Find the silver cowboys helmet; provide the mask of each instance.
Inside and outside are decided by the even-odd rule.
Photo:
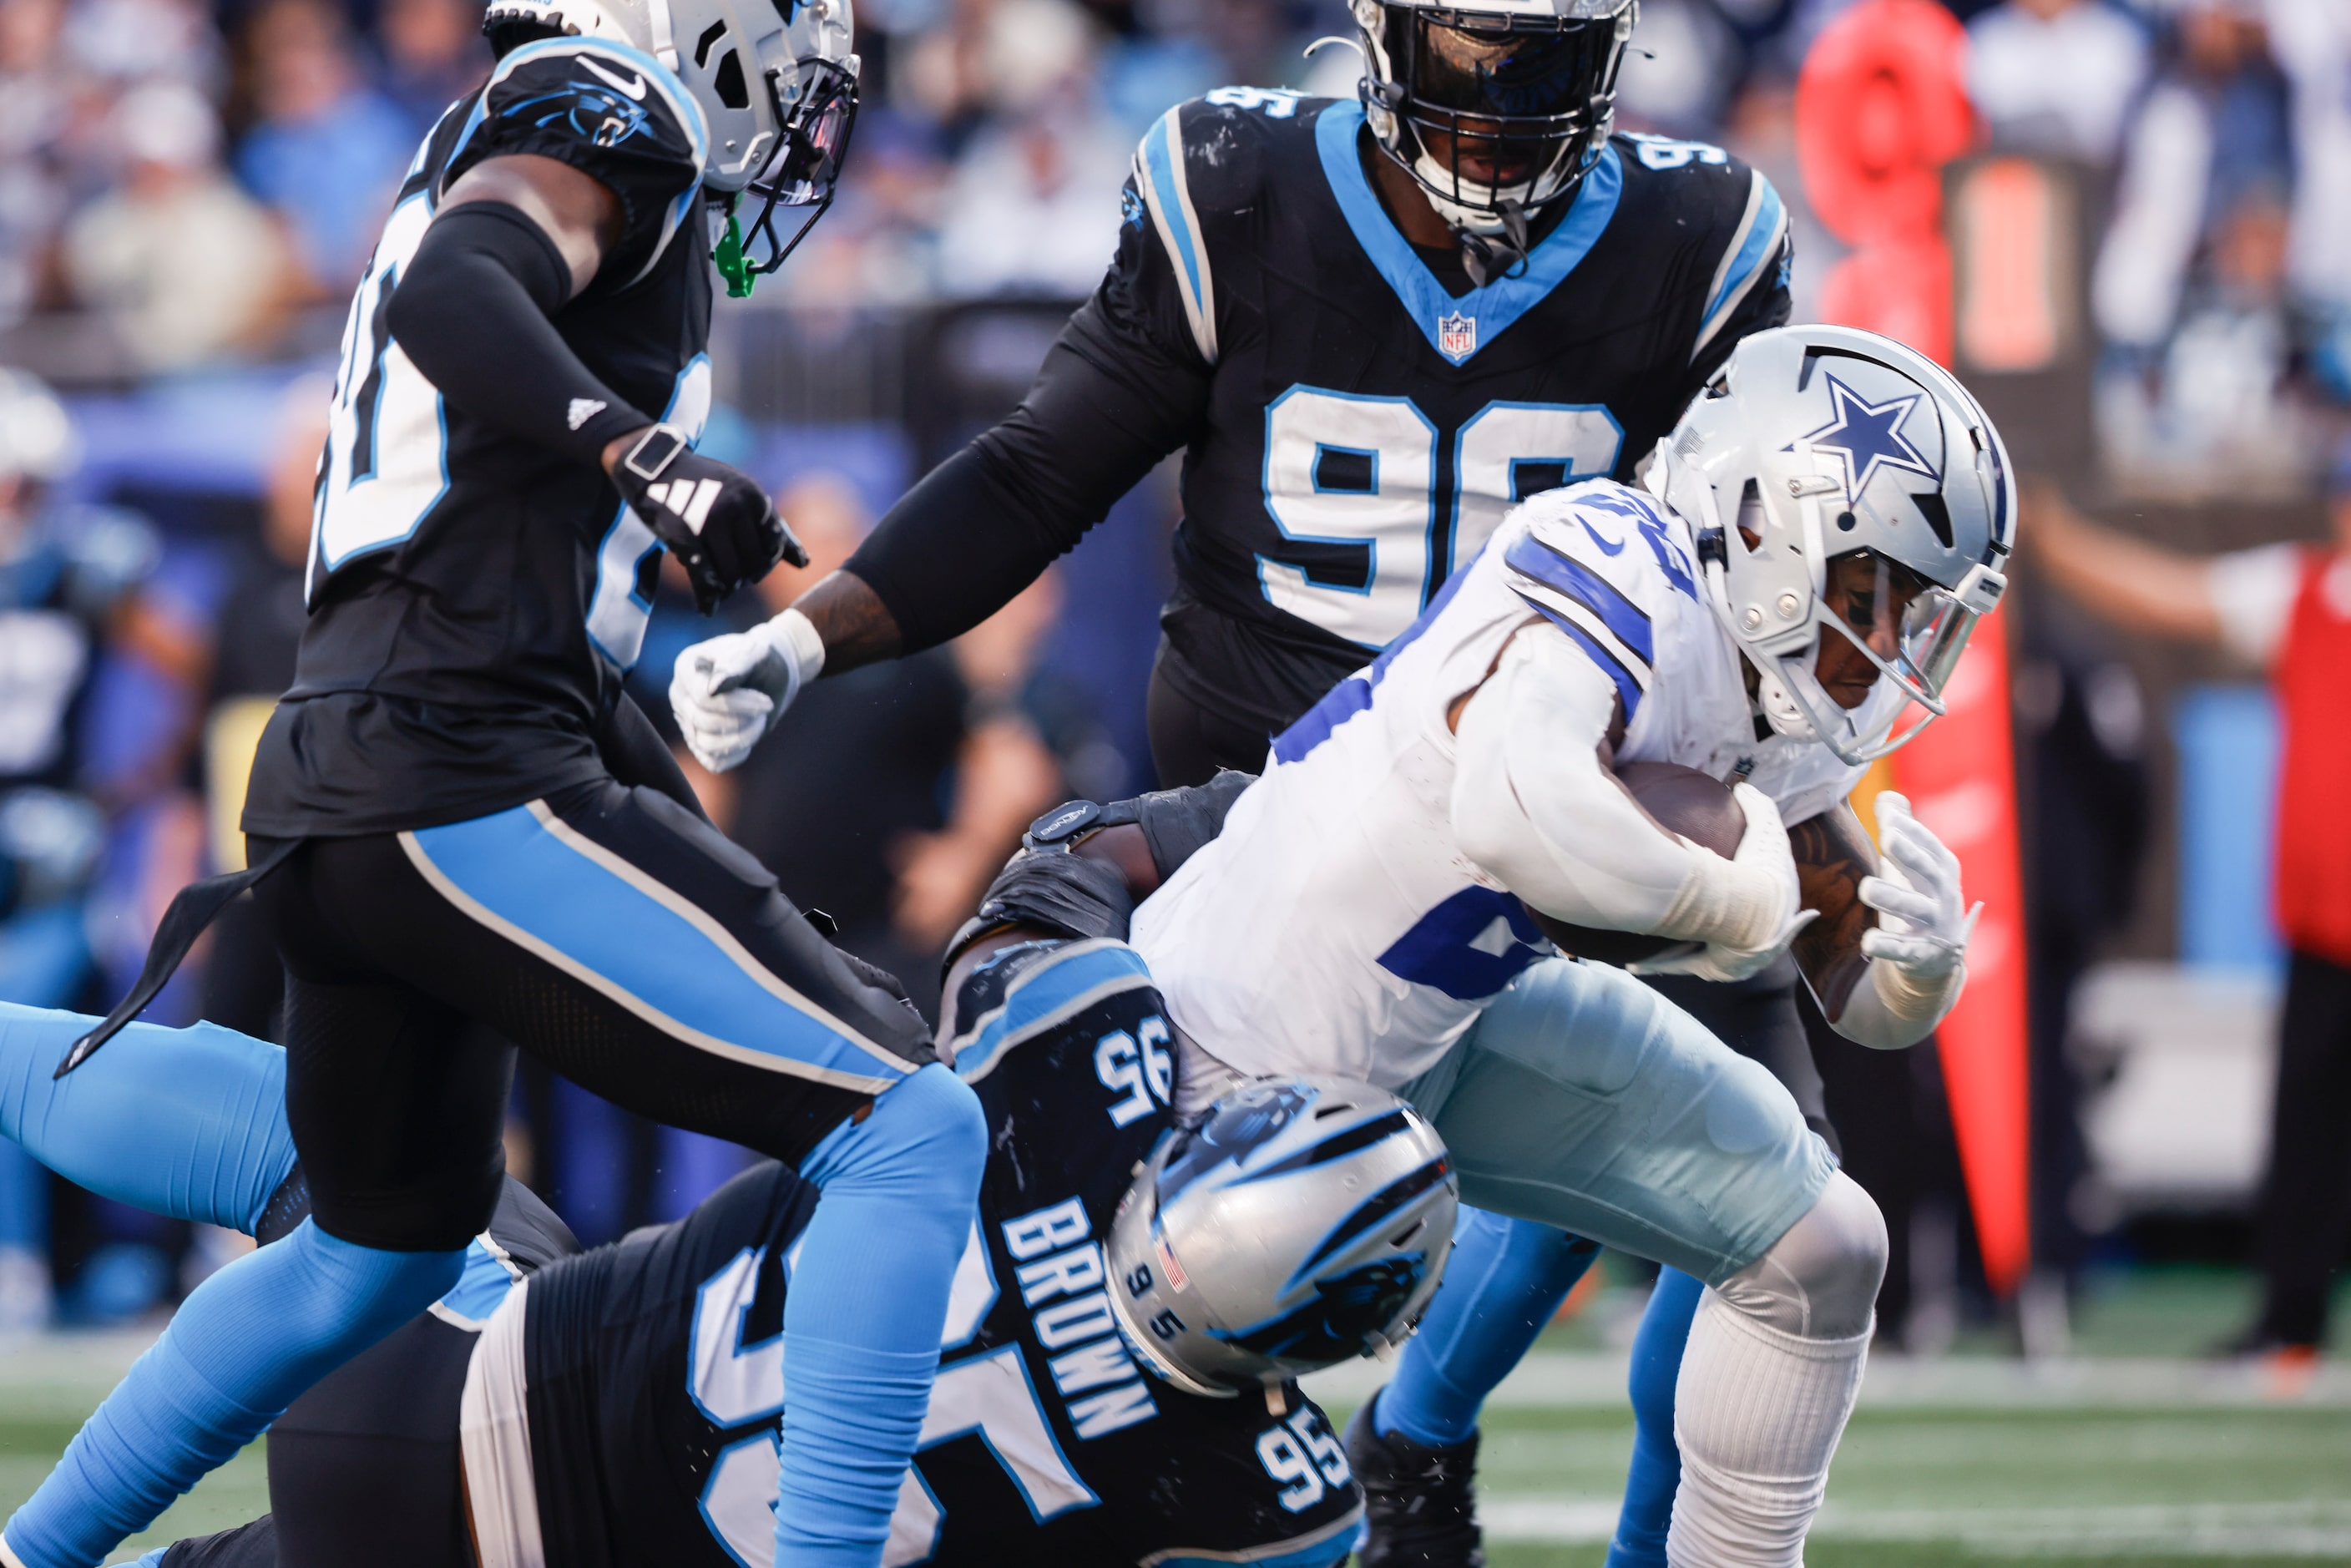
[[[790,246],[777,245],[771,226],[774,208],[829,205],[853,126],[861,60],[852,51],[853,23],[850,0],[490,0],[483,28],[501,52],[538,36],[589,36],[614,39],[650,54],[677,75],[703,113],[710,138],[703,181],[708,189],[726,195],[746,191],[765,201],[749,228],[754,236],[765,230],[770,259],[754,269],[770,271]]]
[[[1258,1080],[1222,1097],[1197,1125],[1178,1127],[1159,1143],[1116,1211],[1109,1242],[1110,1297],[1125,1337],[1157,1375],[1191,1394],[1222,1396],[1270,1385],[1399,1343],[1417,1323],[1440,1280],[1455,1227],[1458,1182],[1443,1143],[1425,1118],[1394,1095],[1361,1082],[1320,1077]]]
[[[1777,328],[1746,338],[1658,448],[1646,482],[1696,529],[1705,599],[1758,675],[1757,702],[1776,732],[1823,743],[1848,763],[1862,764],[1897,748],[1944,709],[1944,693],[1978,620],[2000,602],[2016,525],[2017,492],[2005,449],[1985,410],[1949,372],[1896,340],[1856,329],[1813,325]],[[1867,701],[1850,712],[1834,702],[1814,674],[1821,639],[1834,635],[1861,650],[1879,674]],[[1823,595],[1833,565],[1858,553],[1874,572],[1837,612]],[[1896,733],[1913,704],[1926,712]]]
[[[1370,129],[1382,148],[1416,179],[1438,214],[1458,230],[1482,235],[1507,235],[1522,254],[1526,224],[1536,212],[1571,194],[1604,149],[1610,131],[1619,66],[1637,19],[1639,0],[1479,0],[1458,6],[1422,0],[1350,0],[1362,36],[1367,70],[1360,88]]]

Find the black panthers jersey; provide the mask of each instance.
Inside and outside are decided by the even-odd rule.
[[[1519,499],[1580,478],[1630,476],[1740,336],[1787,319],[1790,252],[1784,207],[1767,179],[1709,145],[1635,136],[1614,136],[1568,204],[1510,276],[1456,293],[1394,225],[1366,168],[1378,156],[1357,102],[1228,88],[1169,111],[1143,140],[1128,185],[1120,252],[1096,301],[1102,319],[1135,356],[1207,378],[1184,468],[1176,591],[1165,613],[1168,679],[1196,702],[1280,730],[1409,625]]]
[[[388,305],[445,191],[466,170],[488,156],[528,153],[560,159],[596,178],[619,197],[624,230],[591,285],[551,319],[561,338],[590,371],[628,402],[698,434],[711,397],[706,348],[711,298],[699,186],[705,133],[700,112],[676,77],[640,52],[606,39],[564,38],[529,44],[507,54],[484,89],[455,103],[421,145],[351,305],[318,485],[307,589],[310,611],[293,685],[266,731],[248,795],[246,829],[275,836],[375,832],[449,822],[500,810],[601,773],[591,735],[637,655],[649,613],[659,546],[601,472],[471,418],[426,381],[387,329]],[[601,409],[572,409],[573,429]]]
[[[1342,1447],[1321,1412],[1291,1388],[1278,1416],[1264,1398],[1200,1399],[1145,1376],[1119,1337],[1106,1298],[1102,1244],[1116,1206],[1140,1162],[1167,1126],[1173,1071],[1169,1030],[1141,960],[1121,942],[1024,944],[990,958],[959,995],[958,1071],[980,1094],[992,1134],[978,1216],[951,1296],[938,1377],[883,1559],[885,1565],[1049,1563],[1056,1568],[1247,1561],[1316,1568],[1341,1561],[1352,1545],[1361,1505]],[[575,1565],[766,1563],[772,1556],[778,1419],[787,1393],[780,1326],[795,1242],[814,1209],[814,1189],[772,1162],[741,1175],[684,1219],[540,1271],[525,1303],[532,1460],[547,1562]]]

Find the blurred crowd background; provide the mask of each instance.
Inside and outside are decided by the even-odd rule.
[[[2034,512],[2206,552],[2351,531],[2351,5],[2335,0],[1953,0],[1973,119],[1953,172],[1952,240],[1926,344],[1981,381],[2033,485],[2017,613],[2008,617],[2033,985],[2034,1257],[2063,1293],[2100,1267],[2151,1259],[2242,1260],[2264,1155],[2281,948],[2269,922],[2267,830],[2277,721],[2256,646],[2176,638],[2067,600],[2031,559]],[[347,296],[420,137],[489,67],[474,0],[0,0],[0,361],[57,390],[71,431],[34,431],[25,383],[0,382],[0,996],[99,1011],[127,988],[169,895],[241,853],[234,826],[253,735],[291,673],[313,468]],[[779,277],[721,308],[713,347],[721,400],[705,449],[768,478],[815,559],[721,612],[738,623],[773,612],[845,555],[906,483],[1014,403],[1065,314],[1101,277],[1135,137],[1173,102],[1230,83],[1352,95],[1353,49],[1306,46],[1353,27],[1339,0],[862,0],[864,99],[842,198]],[[1165,581],[1175,486],[1163,472],[1030,593],[953,647],[819,685],[748,767],[702,787],[715,816],[861,952],[935,1003],[935,955],[1031,815],[1071,794],[1110,799],[1152,784],[1140,711]],[[1721,143],[1771,174],[1796,214],[1796,319],[1849,310],[1870,241],[1815,196],[1855,175],[1804,155],[1797,85],[1809,50],[1851,0],[1646,0],[1618,104],[1621,128]],[[0,1146],[0,1326],[131,1317],[173,1300],[230,1245],[67,1191]],[[564,1082],[526,1071],[517,1086],[511,1159],[591,1243],[682,1211],[741,1162],[735,1150],[636,1123]],[[1908,1249],[1885,1317],[1911,1349],[1933,1351],[1969,1313],[1988,1313],[1930,1052],[1896,1061],[1918,1113],[1899,1144]],[[277,983],[267,953],[232,918],[149,1016],[270,1030]],[[666,591],[634,683],[656,716],[676,651],[711,630]],[[1992,245],[2023,213],[2037,225],[2026,262]]]

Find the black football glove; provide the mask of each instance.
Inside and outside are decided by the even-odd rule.
[[[615,465],[611,476],[623,497],[686,570],[699,610],[706,615],[731,592],[765,576],[780,559],[803,567],[810,559],[761,486],[742,472],[694,453],[676,426],[657,423],[646,432]]]

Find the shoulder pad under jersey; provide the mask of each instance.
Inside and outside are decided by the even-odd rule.
[[[482,158],[520,152],[552,157],[578,168],[611,190],[622,206],[622,237],[607,271],[632,282],[645,274],[683,224],[698,191],[707,149],[707,130],[700,110],[677,77],[652,57],[622,43],[599,37],[546,39],[515,49],[502,59],[475,101],[441,176],[444,190]]]
[[[1682,225],[1704,235],[1713,266],[1700,274],[1706,291],[1700,325],[1691,353],[1696,359],[1755,294],[1786,287],[1791,262],[1788,212],[1768,177],[1712,144],[1627,132],[1614,138],[1626,171],[1628,201],[1659,209],[1646,218],[1651,224]]]

